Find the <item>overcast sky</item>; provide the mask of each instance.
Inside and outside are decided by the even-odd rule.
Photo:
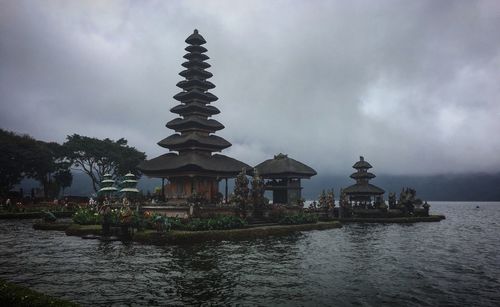
[[[214,117],[227,127],[218,133],[234,145],[222,153],[253,165],[282,152],[313,167],[320,173],[348,173],[361,154],[373,165],[375,173],[408,174],[431,174],[453,172],[500,172],[500,1],[219,1],[0,1],[0,127],[49,141],[63,142],[66,136],[74,133],[101,138],[126,138],[130,144],[153,158],[167,151],[155,143],[173,133],[164,124],[176,116],[168,111],[179,102],[171,98],[180,90],[175,85],[180,79],[186,38],[196,27],[205,38],[215,89],[211,91],[220,99],[212,104],[222,111]]]

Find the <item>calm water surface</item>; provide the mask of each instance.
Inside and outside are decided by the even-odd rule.
[[[415,306],[428,305],[465,305],[500,306],[500,203],[434,203],[430,211],[447,215],[447,219],[438,223],[420,223],[409,225],[385,224],[370,225],[352,224],[340,229],[305,232],[287,236],[236,242],[210,242],[202,244],[157,247],[117,242],[106,243],[66,236],[60,231],[32,231],[32,221],[20,220],[16,221],[0,220],[0,277],[58,297],[72,300],[85,305],[197,305],[202,303],[213,304],[274,305],[359,305],[364,306],[397,305]]]

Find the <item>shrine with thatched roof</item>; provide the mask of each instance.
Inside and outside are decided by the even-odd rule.
[[[287,155],[280,153],[281,154],[275,155],[273,159],[269,159],[255,166],[255,169],[262,178],[265,179],[265,190],[273,192],[273,204],[283,204],[296,205],[302,198],[301,190],[302,192],[301,179],[308,179],[317,174],[315,170],[308,166],[294,159],[288,157]]]

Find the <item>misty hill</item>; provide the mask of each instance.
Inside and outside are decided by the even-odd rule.
[[[382,188],[386,191],[385,199],[390,192],[394,192],[399,193],[403,187],[411,187],[416,189],[418,197],[426,200],[445,201],[500,201],[500,173],[495,174],[475,174],[419,176],[400,176],[383,174],[379,175],[370,182]],[[323,189],[327,189],[334,188],[336,198],[338,198],[340,187],[346,187],[355,182],[346,175],[318,175],[309,180],[303,180],[303,197],[307,199],[316,199]],[[65,191],[65,195],[71,195],[88,196],[94,193],[91,186],[91,182],[87,175],[79,172],[74,172],[73,185]],[[145,193],[148,191],[153,192],[156,187],[161,187],[161,179],[151,179],[144,176],[139,181],[138,187]],[[34,187],[38,187],[38,183],[33,180],[24,180],[21,185],[26,193]],[[234,181],[230,179],[228,187],[230,193],[233,191]],[[222,182],[219,189],[223,192],[224,186]]]
[[[385,199],[389,192],[396,192],[399,196],[399,193],[403,187],[411,187],[416,189],[418,197],[426,200],[445,201],[500,201],[500,173],[495,174],[462,174],[458,175],[454,174],[425,176],[409,176],[380,174],[370,182],[386,190]],[[322,189],[330,188],[334,187],[337,199],[340,187],[347,187],[355,182],[347,176],[333,175],[318,175],[309,180],[303,180],[304,189],[303,194],[306,199],[317,198]]]

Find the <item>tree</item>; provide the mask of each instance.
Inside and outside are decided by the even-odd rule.
[[[94,191],[98,192],[99,184],[105,174],[110,174],[115,177],[122,176],[129,172],[131,172],[139,177],[141,174],[137,167],[140,162],[144,161],[146,157],[145,153],[127,145],[127,140],[122,138],[116,141],[111,140],[107,138],[103,140],[74,134],[67,137],[67,141],[63,145],[66,151],[66,156],[71,162],[71,164],[82,169],[91,179]]]
[[[63,195],[66,188],[71,186],[73,181],[73,177],[71,172],[68,168],[67,170],[61,170],[56,173],[55,173],[54,177],[55,181],[60,188],[62,189]]]
[[[53,142],[49,143],[36,140],[27,135],[20,135],[0,129],[0,147],[2,150],[0,157],[0,185],[1,193],[4,194],[10,190],[24,178],[27,177],[33,178],[40,182],[43,187],[45,197],[56,195],[59,191],[59,185],[54,181],[53,174],[59,172],[69,172],[69,164],[65,156],[63,147],[59,144]]]
[[[53,142],[36,141],[37,163],[32,168],[28,176],[33,178],[40,182],[43,188],[45,198],[50,198],[57,197],[61,189],[60,181],[57,180],[56,176],[66,176],[71,178],[65,180],[71,182],[67,186],[71,185],[72,179],[72,175],[69,169],[71,165],[70,161],[66,157],[66,151],[63,145]]]
[[[0,129],[0,148],[2,149],[0,155],[0,194],[4,195],[9,191],[25,177],[32,177],[35,172],[35,168],[40,164],[40,160],[45,159],[39,152],[39,147],[36,140],[28,135],[19,135],[13,132]]]

